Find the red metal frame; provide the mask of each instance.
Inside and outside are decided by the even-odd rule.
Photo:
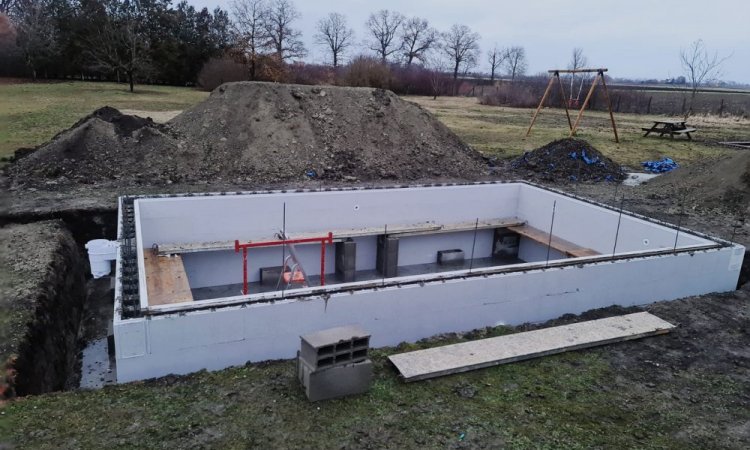
[[[314,243],[321,242],[321,269],[320,273],[321,281],[321,286],[325,285],[325,252],[326,254],[325,244],[333,244],[333,235],[330,231],[325,237],[317,237],[297,239],[290,239],[270,241],[251,242],[240,244],[239,240],[235,240],[235,252],[239,253],[240,249],[242,250],[243,262],[243,295],[248,295],[247,256],[247,252],[248,248],[266,247],[291,244]]]

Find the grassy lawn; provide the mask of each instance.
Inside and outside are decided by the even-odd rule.
[[[308,403],[296,379],[293,362],[283,361],[249,365],[212,373],[202,372],[182,378],[167,377],[161,380],[108,387],[103,390],[71,392],[29,397],[8,404],[3,411],[5,425],[0,425],[0,445],[4,438],[23,444],[21,448],[47,449],[70,448],[505,448],[680,448],[673,438],[691,411],[671,409],[659,395],[643,395],[635,389],[618,390],[611,382],[618,376],[599,350],[571,353],[416,383],[404,384],[386,363],[386,355],[397,349],[374,351],[375,379],[369,394],[321,403]],[[681,380],[693,389],[703,389],[703,384],[725,383],[724,379],[707,374],[705,378]],[[738,395],[739,385],[722,385],[729,395]],[[505,334],[509,329],[497,328],[482,336]],[[426,347],[422,345],[401,345],[400,351]],[[693,437],[698,448],[709,436]],[[452,338],[439,343],[456,342]]]
[[[406,97],[411,101],[418,103],[434,114],[465,141],[484,153],[505,158],[519,155],[526,151],[535,149],[553,140],[568,137],[569,130],[564,110],[545,109],[540,113],[529,137],[524,138],[533,113],[532,109],[511,108],[480,105],[475,98],[457,97],[441,97],[434,101],[431,97]],[[674,139],[653,137],[644,138],[640,127],[649,126],[654,116],[619,113],[615,115],[620,140],[619,144],[615,143],[608,113],[585,111],[577,136],[588,141],[603,153],[621,164],[637,168],[642,161],[668,156],[683,164],[702,159],[716,157],[729,152],[725,148],[715,145],[715,141],[745,134],[750,124],[750,120],[712,117],[693,117],[687,122],[700,130],[694,135],[696,141],[690,142],[683,138]]]
[[[32,147],[47,141],[57,133],[73,125],[76,121],[100,107],[107,105],[120,109],[131,109],[149,111],[183,110],[206,98],[208,93],[189,88],[162,86],[136,86],[136,93],[130,93],[126,84],[82,82],[0,84],[0,153],[0,157],[10,156],[18,147]]]

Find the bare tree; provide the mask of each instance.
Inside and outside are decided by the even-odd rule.
[[[234,0],[231,5],[231,10],[234,17],[234,28],[238,39],[238,43],[245,55],[249,64],[249,78],[254,81],[257,76],[259,57],[268,46],[269,40],[265,24],[265,18],[267,17],[268,7],[266,0]]]
[[[686,114],[686,119],[692,112],[695,98],[699,87],[703,84],[717,79],[721,77],[720,65],[732,56],[719,57],[718,52],[710,53],[705,46],[701,38],[692,43],[687,50],[681,50],[680,57],[682,68],[687,80],[691,87],[691,95],[690,106]]]
[[[94,37],[87,44],[86,55],[93,69],[114,72],[124,72],[128,78],[130,92],[134,92],[134,83],[138,74],[148,71],[150,67],[148,56],[149,41],[147,32],[144,27],[146,22],[145,11],[138,0],[132,1],[114,1],[107,3],[107,19],[103,26],[96,30]]]
[[[514,81],[517,76],[521,76],[525,74],[527,67],[526,57],[524,48],[520,46],[513,46],[505,49],[503,64],[507,72],[511,77],[511,81]]]
[[[382,63],[385,64],[389,56],[399,50],[394,40],[396,37],[399,29],[404,21],[404,16],[398,12],[394,12],[384,9],[370,15],[366,23],[367,29],[369,30],[372,39],[368,47],[377,53],[380,58]]]
[[[307,53],[301,40],[301,32],[291,27],[291,24],[300,16],[293,4],[287,0],[274,0],[267,12],[265,17],[264,24],[269,41],[271,47],[280,61],[284,61],[288,59],[294,59],[303,58]]]
[[[479,47],[478,42],[481,36],[465,25],[454,24],[449,31],[441,35],[441,47],[449,59],[453,68],[453,88],[455,96],[457,86],[457,79],[459,70],[468,71],[470,67],[476,64]]]
[[[330,13],[328,16],[320,20],[317,24],[317,32],[315,36],[315,40],[317,44],[327,47],[331,54],[334,69],[338,67],[339,60],[345,51],[352,45],[355,31],[347,26],[346,19],[344,15],[337,13]]]
[[[497,43],[488,53],[488,61],[490,65],[491,77],[491,82],[494,82],[496,74],[503,62],[505,57],[505,52],[497,47]]]
[[[424,62],[426,54],[434,44],[437,38],[437,31],[430,27],[428,21],[417,17],[414,17],[403,22],[401,37],[403,55],[406,62],[407,66],[411,65],[414,59]]]
[[[428,71],[429,75],[430,86],[433,94],[433,100],[444,91],[446,82],[447,82],[448,78],[446,74],[448,65],[442,57],[442,55],[433,53],[425,57],[424,63],[425,67]]]
[[[16,0],[0,0],[0,14],[10,15],[12,10],[13,10],[16,3]]]
[[[16,4],[17,11],[15,15],[17,36],[17,44],[21,51],[24,61],[32,73],[32,77],[36,81],[38,69],[49,60],[57,50],[58,42],[57,27],[53,23],[49,3],[45,0],[21,0]]]
[[[568,65],[568,69],[572,70],[576,70],[581,69],[585,67],[587,63],[587,59],[583,53],[583,48],[575,47],[572,52],[570,61]],[[576,75],[575,73],[571,73],[570,80],[570,100],[573,100],[574,82]],[[583,86],[583,82],[581,82],[578,93],[575,99],[579,99]],[[585,80],[585,75],[581,74],[582,80]]]

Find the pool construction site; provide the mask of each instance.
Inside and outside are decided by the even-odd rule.
[[[391,346],[449,332],[463,332],[484,327],[538,322],[612,305],[630,306],[736,289],[745,247],[525,182],[467,184],[154,196],[121,196],[115,273],[115,305],[112,330],[118,383],[204,369],[214,370],[255,361],[295,357],[301,335],[333,327],[355,324],[370,332],[373,347]]]

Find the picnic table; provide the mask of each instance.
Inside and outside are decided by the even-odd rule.
[[[654,125],[649,128],[645,127],[641,129],[646,132],[643,137],[647,136],[651,133],[659,133],[660,137],[668,133],[673,140],[675,135],[687,135],[688,140],[692,140],[690,133],[698,130],[686,124],[686,120],[682,119],[661,119],[659,120],[654,120]]]

